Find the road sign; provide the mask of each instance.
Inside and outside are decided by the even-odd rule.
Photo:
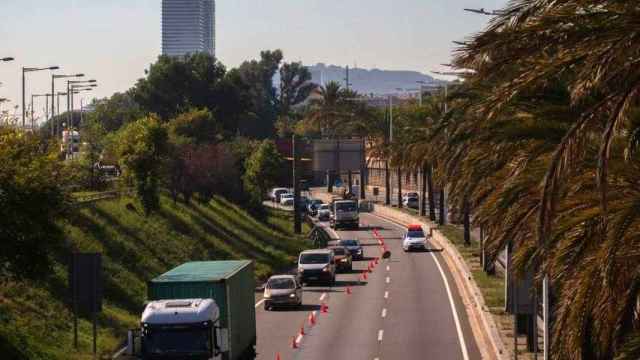
[[[343,183],[341,179],[336,179],[334,183],[334,186],[337,187],[342,187]]]
[[[102,267],[101,254],[97,253],[73,253],[72,260],[69,269],[69,287],[71,291],[71,298],[73,307],[74,321],[74,347],[78,349],[78,333],[77,318],[78,314],[92,317],[93,323],[93,353],[97,354],[97,321],[96,316],[102,309],[103,286],[102,285]]]

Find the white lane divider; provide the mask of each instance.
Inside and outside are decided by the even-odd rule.
[[[382,318],[385,318],[387,314],[387,309],[385,308],[383,308],[381,315]]]
[[[325,299],[326,295],[326,293],[322,293],[322,294],[319,299],[321,301],[323,301]]]
[[[384,329],[383,331],[382,329],[378,331],[378,340],[380,343],[383,339]]]
[[[390,277],[386,277],[386,282],[387,284],[390,283]]]
[[[387,299],[388,299],[389,293],[388,291],[385,291],[384,298]]]
[[[265,300],[266,299],[262,299],[255,304],[255,308],[259,307]]]
[[[390,271],[390,267],[388,264],[386,267],[386,271]]]

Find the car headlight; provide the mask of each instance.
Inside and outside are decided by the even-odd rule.
[[[326,266],[321,270],[324,272],[328,272],[330,271],[330,267],[328,265]]]
[[[304,268],[303,267],[299,267],[298,270],[299,274],[300,273],[304,272]]]
[[[357,252],[358,254],[362,254],[363,250],[362,249],[358,249]]]
[[[289,297],[291,298],[295,298],[296,294],[295,296],[295,293],[292,293],[292,295],[291,293]]]
[[[339,261],[343,262],[348,262],[348,258],[344,258]]]
[[[271,294],[269,290],[267,288],[264,293],[264,298],[270,298],[271,296]]]

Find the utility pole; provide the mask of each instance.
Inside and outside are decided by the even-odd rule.
[[[300,188],[299,183],[300,183],[298,171],[297,167],[299,154],[297,147],[296,135],[294,134],[292,137],[292,159],[293,177],[294,199],[294,232],[297,234],[302,234],[302,229],[300,215]]]

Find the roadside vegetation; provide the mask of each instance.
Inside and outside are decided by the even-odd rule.
[[[256,219],[244,210],[221,197],[216,196],[208,203],[174,203],[169,196],[160,195],[160,207],[151,216],[146,216],[142,207],[132,198],[126,197],[87,204],[58,224],[66,240],[63,248],[52,256],[51,270],[43,281],[6,279],[0,287],[0,352],[9,359],[53,359],[88,358],[91,347],[91,324],[87,319],[80,319],[80,353],[73,352],[72,315],[66,303],[67,289],[67,264],[71,251],[103,253],[103,269],[105,298],[103,311],[99,316],[99,352],[105,356],[113,354],[124,339],[127,330],[137,325],[146,297],[146,281],[186,261],[237,259],[255,259],[257,284],[271,274],[289,270],[298,253],[307,246],[305,238],[292,234],[291,213],[272,209],[267,210],[264,220]]]
[[[52,120],[59,124],[71,117],[71,127],[81,132],[81,152],[70,160],[60,151],[59,134],[51,138],[49,122],[43,125],[40,132],[26,132],[12,126],[0,126],[0,357],[12,359],[54,359],[89,358],[91,327],[86,319],[80,319],[80,353],[72,349],[72,328],[67,273],[72,252],[102,252],[105,298],[103,311],[99,316],[99,352],[102,357],[111,356],[125,338],[126,330],[136,326],[146,298],[146,281],[184,262],[200,260],[249,259],[256,261],[256,279],[262,280],[272,274],[290,270],[297,254],[307,246],[302,236],[293,235],[293,222],[290,214],[261,206],[267,188],[279,184],[286,173],[283,156],[277,151],[273,141],[279,125],[299,119],[296,108],[315,87],[306,68],[299,63],[284,63],[282,51],[262,51],[259,59],[245,62],[235,69],[228,70],[209,54],[196,54],[180,59],[162,56],[131,89],[94,103],[96,110],[86,115],[81,123],[77,113],[60,115]],[[273,86],[272,80],[277,71],[283,79],[279,93]],[[2,112],[3,124],[15,124],[10,114]]]

